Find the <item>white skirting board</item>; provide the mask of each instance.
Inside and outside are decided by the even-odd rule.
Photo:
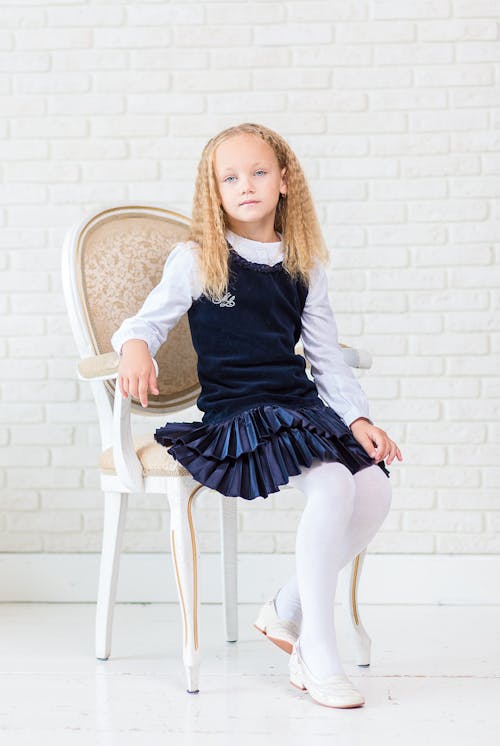
[[[450,555],[366,554],[358,593],[359,603],[390,604],[469,605],[486,604],[500,605],[500,557],[491,555]],[[0,602],[95,602],[96,598],[100,555],[95,553],[2,553],[0,557]],[[171,555],[167,553],[129,553],[121,555],[117,603],[178,602]],[[244,554],[238,555],[238,602],[243,603],[259,603],[270,598],[295,570],[293,554]],[[219,554],[201,554],[199,569],[199,590],[201,603],[221,603],[221,562]],[[348,579],[347,567],[341,573],[337,600],[341,600],[341,587]]]

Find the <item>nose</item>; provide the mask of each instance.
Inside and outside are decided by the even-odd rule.
[[[245,194],[249,191],[253,191],[253,183],[250,177],[246,177],[245,176],[241,177],[241,183],[240,181],[242,193]]]

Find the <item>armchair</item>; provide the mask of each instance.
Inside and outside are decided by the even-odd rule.
[[[222,495],[195,481],[189,472],[149,435],[133,435],[130,414],[146,417],[161,415],[166,422],[170,414],[194,405],[200,392],[196,366],[196,354],[192,345],[187,314],[182,317],[158,352],[154,361],[158,379],[159,395],[148,395],[148,407],[144,409],[134,397],[123,398],[117,386],[118,356],[111,348],[110,338],[124,319],[135,314],[150,290],[159,282],[166,257],[177,242],[187,239],[190,220],[177,212],[155,206],[122,205],[105,208],[90,214],[67,232],[63,248],[62,269],[63,289],[68,313],[79,356],[78,378],[89,382],[96,404],[101,438],[100,485],[104,495],[104,523],[97,598],[95,637],[96,658],[107,661],[111,653],[112,623],[129,493],[160,493],[167,496],[170,510],[170,545],[184,633],[182,654],[187,678],[187,693],[198,693],[200,661],[198,569],[200,557],[195,520],[196,499],[204,491],[211,491],[219,502],[224,623],[226,641],[236,642],[238,638],[237,586],[237,499]],[[350,614],[353,647],[358,665],[369,665],[370,641],[359,617],[357,593],[365,551],[351,562],[347,603]],[[348,364],[354,367],[369,368],[372,360],[368,353],[341,345]],[[304,354],[299,343],[297,352]]]

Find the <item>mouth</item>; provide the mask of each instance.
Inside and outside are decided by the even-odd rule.
[[[240,203],[240,206],[246,205],[257,204],[260,202],[255,200],[254,200],[251,200]]]

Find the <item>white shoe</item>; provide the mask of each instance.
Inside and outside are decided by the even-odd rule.
[[[298,639],[299,631],[296,624],[290,620],[281,619],[277,613],[275,605],[275,597],[265,603],[261,608],[253,626],[270,640],[287,653],[291,654],[294,643]]]
[[[334,675],[322,680],[314,677],[301,657],[298,640],[294,645],[289,662],[290,682],[296,687],[302,690],[307,690],[314,701],[327,707],[350,708],[362,706],[365,702],[364,698],[345,674]]]

